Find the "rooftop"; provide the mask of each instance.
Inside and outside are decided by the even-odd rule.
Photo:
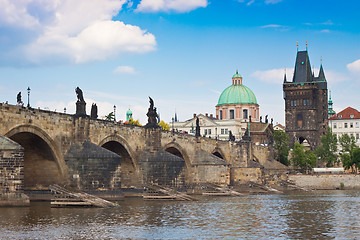
[[[360,119],[360,112],[357,110],[351,107],[348,107],[346,108],[333,116],[333,117],[330,118],[330,120],[335,120],[352,119]]]

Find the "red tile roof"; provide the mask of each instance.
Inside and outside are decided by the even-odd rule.
[[[347,108],[339,112],[330,118],[330,120],[348,119],[360,119],[360,112],[357,110],[351,107],[347,107]]]

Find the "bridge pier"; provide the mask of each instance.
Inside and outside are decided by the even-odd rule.
[[[0,200],[0,206],[29,206],[30,202],[28,197],[24,193],[24,149],[18,144],[10,139],[0,135]]]

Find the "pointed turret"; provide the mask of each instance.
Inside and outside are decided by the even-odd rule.
[[[326,81],[326,80],[322,64],[321,64],[319,72],[318,80],[319,79],[318,81]]]
[[[312,82],[313,80],[310,62],[309,60],[308,53],[307,51],[298,51],[297,54],[295,66],[293,81],[295,83],[308,82]]]
[[[287,82],[286,71],[284,74],[284,83],[286,83]]]
[[[330,118],[336,114],[336,113],[333,109],[333,103],[331,97],[331,89],[329,92],[328,108],[328,118]]]

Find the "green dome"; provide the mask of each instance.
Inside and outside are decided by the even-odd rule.
[[[232,78],[240,78],[243,77],[239,74],[238,73],[237,71],[233,76]]]
[[[225,105],[244,104],[257,104],[257,101],[255,96],[256,95],[252,92],[253,91],[244,85],[232,85],[228,87],[227,87],[221,94],[219,98],[217,106]]]

